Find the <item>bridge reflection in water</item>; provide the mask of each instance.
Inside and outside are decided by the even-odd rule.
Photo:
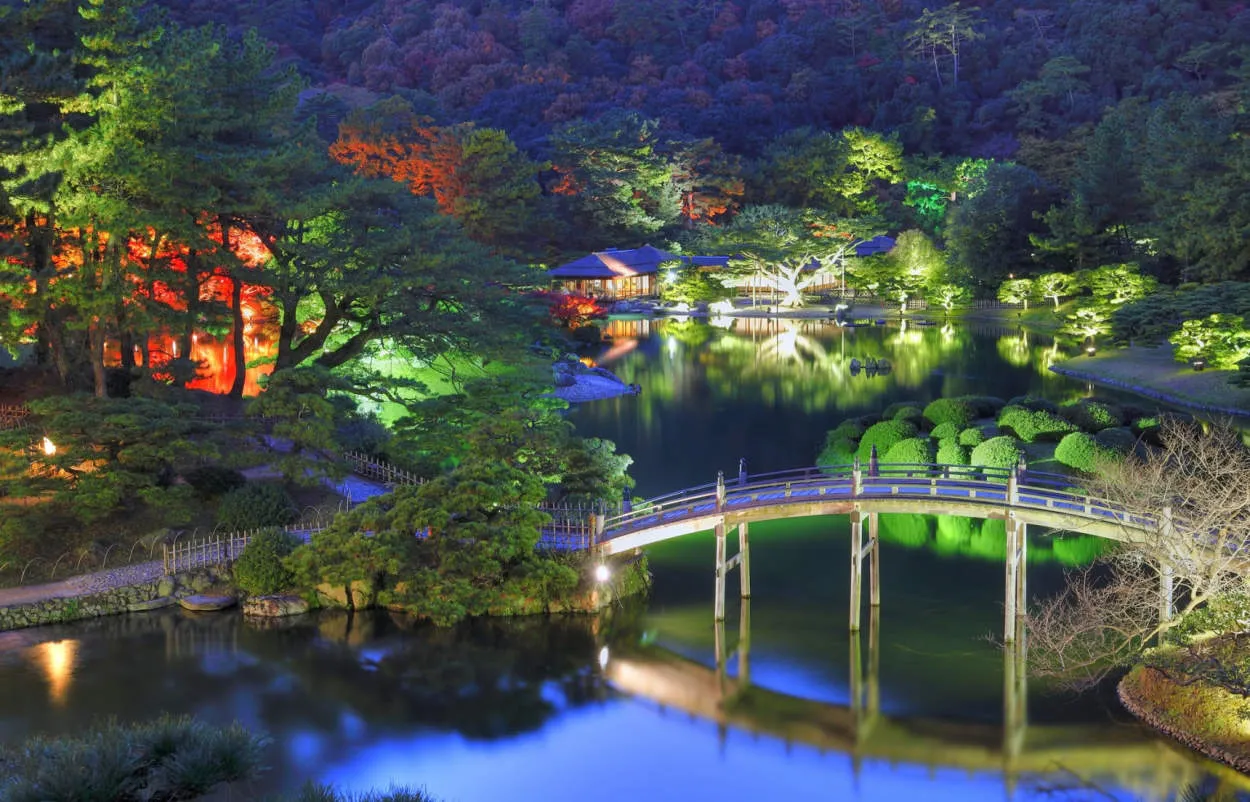
[[[731,729],[848,756],[858,777],[865,761],[1001,775],[1008,796],[1020,785],[1073,790],[1115,787],[1147,800],[1174,799],[1178,790],[1202,782],[1204,769],[1180,748],[1133,724],[1028,724],[1027,646],[1023,637],[1003,650],[1003,716],[1001,725],[885,714],[881,708],[880,663],[880,623],[877,608],[872,608],[867,632],[850,633],[849,704],[841,705],[806,699],[756,686],[751,679],[750,599],[742,599],[737,640],[730,649],[724,621],[715,622],[715,665],[710,667],[655,646],[624,649],[618,646],[602,657],[605,677],[617,690],[716,724],[723,748],[727,748]],[[1219,778],[1219,792],[1250,792],[1250,778],[1209,765]]]

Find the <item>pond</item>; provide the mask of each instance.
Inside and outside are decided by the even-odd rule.
[[[700,533],[651,549],[655,591],[645,603],[620,606],[603,619],[480,621],[454,631],[438,631],[389,614],[329,614],[262,628],[233,616],[204,616],[166,611],[0,635],[0,740],[12,743],[34,732],[73,732],[100,716],[142,721],[168,710],[222,722],[237,720],[271,735],[270,771],[244,798],[322,780],[358,790],[398,783],[422,786],[446,800],[830,799],[1170,799],[1180,794],[1242,789],[1245,781],[1138,727],[1107,692],[1072,697],[1021,681],[1020,661],[992,642],[1002,625],[1001,533],[991,525],[916,515],[883,520],[883,603],[876,623],[854,638],[847,633],[848,524],[841,516],[752,525],[753,597],[747,608],[734,603],[722,633],[712,625],[712,539]],[[614,343],[597,358],[643,388],[643,394],[584,406],[571,416],[584,434],[609,437],[632,456],[640,496],[707,481],[745,458],[754,472],[811,464],[826,428],[894,401],[956,393],[1039,394],[1058,400],[1084,396],[1090,389],[1044,370],[1056,351],[1048,339],[1018,333],[916,326],[841,330],[823,321],[740,321],[732,330],[699,323],[613,322]],[[1034,534],[1029,591],[1041,595],[1059,586],[1063,566],[1085,560],[1099,547],[1088,539]],[[850,374],[851,356],[887,358],[893,367],[886,375]]]

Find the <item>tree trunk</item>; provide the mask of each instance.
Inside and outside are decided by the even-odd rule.
[[[105,340],[103,326],[98,321],[90,324],[88,337],[89,351],[89,357],[92,370],[94,387],[94,395],[98,398],[107,398],[107,385],[106,372],[104,364],[104,344]]]
[[[244,330],[245,322],[242,307],[242,293],[243,283],[241,277],[237,275],[231,275],[232,352],[235,371],[231,388],[229,394],[231,398],[242,398],[245,384],[246,371],[245,336]]]

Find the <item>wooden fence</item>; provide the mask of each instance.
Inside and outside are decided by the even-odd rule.
[[[0,430],[5,430],[21,428],[26,425],[26,419],[29,415],[29,409],[23,405],[0,405]]]
[[[247,545],[263,529],[259,529],[211,536],[163,545],[163,568],[166,575],[218,565],[231,563],[239,557]],[[321,529],[295,526],[283,527],[284,532],[305,540]]]
[[[414,473],[373,458],[361,453],[349,452],[342,455],[352,473],[365,478],[376,480],[389,485],[416,485],[423,484],[425,480]]]

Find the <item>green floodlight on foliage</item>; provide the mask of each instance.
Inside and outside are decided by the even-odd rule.
[[[1168,338],[1174,347],[1174,356],[1177,361],[1190,363],[1196,371],[1208,366],[1222,370],[1236,370],[1239,362],[1250,357],[1250,332],[1246,327],[1244,318],[1236,315],[1217,313],[1201,319],[1184,321],[1180,329]]]

